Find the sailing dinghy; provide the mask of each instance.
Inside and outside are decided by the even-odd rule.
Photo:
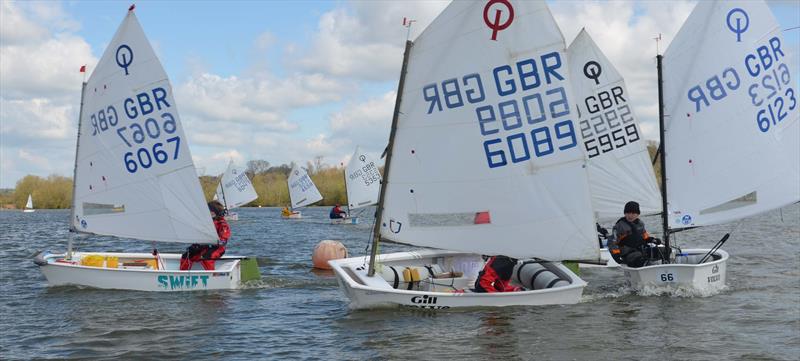
[[[348,210],[347,217],[331,219],[331,224],[358,224],[360,218],[352,215],[351,211],[361,208],[376,204],[378,201],[381,179],[380,173],[376,164],[366,152],[361,152],[359,147],[357,147],[345,170],[345,184]]]
[[[787,62],[789,49],[771,12],[763,1],[709,1],[699,2],[663,56],[658,55],[659,95],[662,173],[662,216],[666,245],[670,247],[670,234],[692,228],[726,223],[782,207],[800,201],[800,115],[797,104],[796,73]],[[730,234],[726,234],[710,249],[678,249],[660,264],[639,268],[621,267],[632,286],[638,289],[654,287],[684,288],[712,294],[725,286],[728,253],[720,249]]]
[[[302,218],[302,213],[296,208],[304,207],[322,200],[323,198],[308,174],[302,167],[295,165],[292,169],[287,180],[291,205],[290,214],[282,213],[282,218],[293,219],[297,219]]]
[[[73,188],[73,199],[70,230],[75,232],[146,240],[192,244],[212,244],[217,242],[217,236],[199,182],[168,78],[144,33],[131,7],[88,81],[83,83]],[[238,257],[224,257],[216,262],[216,270],[205,271],[198,263],[193,270],[179,271],[180,254],[91,252],[73,252],[70,238],[67,253],[57,254],[45,251],[36,256],[35,261],[51,286],[72,285],[98,288],[149,291],[182,291],[238,288],[243,281],[260,278],[255,260]]]
[[[630,94],[621,75],[597,45],[586,30],[582,29],[567,49],[569,60],[571,79],[575,96],[582,142],[586,152],[592,199],[592,207],[599,222],[614,222],[621,217],[625,202],[632,200],[639,202],[642,215],[658,214],[661,210],[661,198],[650,157],[630,100]],[[598,237],[601,257],[606,263],[605,267],[618,267],[617,262],[610,256],[605,237]],[[603,267],[595,264],[581,264],[581,267]]]
[[[35,211],[33,207],[32,196],[30,193],[23,211],[25,213],[31,213]]]
[[[215,193],[215,199],[221,200],[227,212],[225,219],[234,221],[239,220],[238,213],[229,211],[230,210],[250,202],[258,198],[258,196],[250,180],[244,171],[236,167],[231,159],[225,172],[222,176]]]
[[[574,108],[564,39],[544,1],[498,1],[478,2],[456,1],[451,3],[414,42],[407,42],[398,90],[378,206],[371,255],[329,261],[352,308],[401,307],[444,309],[459,307],[563,304],[579,303],[586,282],[558,261],[599,259],[588,179]],[[514,272],[515,284],[525,286],[524,292],[478,293],[472,291],[478,273],[484,264],[482,255],[505,255],[527,261],[518,263]],[[383,240],[436,249],[378,255],[378,243]]]

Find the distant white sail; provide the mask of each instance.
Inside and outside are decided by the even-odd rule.
[[[637,201],[643,214],[653,214],[660,213],[662,208],[660,190],[657,184],[651,160],[640,128],[634,115],[628,92],[622,77],[586,31],[583,28],[567,50],[569,59],[571,79],[574,92],[576,96],[580,130],[582,138],[581,144],[587,152],[593,208],[599,218],[606,219],[621,217],[625,203],[629,201]]]
[[[587,173],[571,88],[568,60],[563,37],[544,1],[487,2],[454,1],[430,24],[411,46],[388,173],[384,182],[386,190],[380,237],[408,244],[491,255],[502,254],[520,258],[537,257],[550,260],[599,259]]]
[[[345,178],[347,194],[348,204],[349,209],[356,209],[378,203],[381,180],[381,176],[378,167],[368,154],[360,151],[359,147],[357,147],[347,166]]]
[[[299,166],[295,166],[291,171],[288,180],[289,191],[292,208],[296,208],[306,206],[322,200],[322,196],[305,170]]]
[[[76,231],[146,240],[192,243],[214,243],[217,238],[194,166],[169,80],[145,35],[133,11],[129,11],[94,70],[84,89],[75,178],[74,210],[73,227]]]
[[[29,194],[29,198],[28,196],[26,204],[25,206],[25,209],[33,209],[32,195]]]
[[[245,172],[234,165],[231,160],[216,190],[215,198],[223,203],[227,209],[232,209],[248,203],[258,198],[258,196],[250,180]]]
[[[664,84],[667,189],[670,228],[679,228],[722,223],[784,206],[800,200],[800,115],[798,108],[797,69],[788,64],[790,45],[784,41],[779,27],[767,5],[761,1],[703,1],[698,4],[664,54],[662,69]]]

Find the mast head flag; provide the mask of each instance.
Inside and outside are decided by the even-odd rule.
[[[484,254],[503,254],[520,258],[533,256],[553,260],[598,258],[587,176],[572,95],[564,40],[545,2],[492,0],[480,2],[454,1],[424,30],[411,47],[400,104],[390,167],[382,206],[381,237],[403,243]]]
[[[172,241],[190,243],[214,243],[217,239],[199,183],[168,78],[144,33],[131,7],[86,84],[84,91],[75,179],[74,210],[73,226],[77,231],[82,232],[158,241]]]
[[[621,75],[603,53],[586,30],[582,29],[568,49],[571,79],[576,98],[577,120],[576,124],[581,134],[581,147],[587,151],[593,208],[600,219],[618,219],[626,201],[634,199],[640,203],[643,215],[660,213],[662,207],[660,193],[642,133],[635,118],[624,80]]]
[[[790,46],[784,42],[780,29],[767,5],[761,1],[700,1],[665,53],[663,63],[665,112],[667,116],[665,130],[669,224],[672,229],[722,223],[784,206],[800,200],[800,112],[798,108],[797,69],[788,63]]]

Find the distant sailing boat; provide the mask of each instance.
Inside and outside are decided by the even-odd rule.
[[[282,211],[282,217],[294,219],[302,218],[301,212],[295,209],[315,203],[323,199],[323,198],[308,174],[302,167],[295,165],[292,169],[287,180],[291,204],[291,209],[288,214]]]
[[[766,4],[761,1],[706,1],[699,2],[663,56],[657,55],[658,66],[662,180],[662,216],[666,245],[670,246],[670,234],[682,230],[728,222],[782,207],[800,201],[800,117],[795,71],[787,62],[789,48],[783,41],[780,29]],[[639,268],[621,267],[633,287],[659,286],[684,287],[707,292],[719,290],[725,285],[728,253],[718,248],[730,237],[727,233],[710,249],[680,249],[662,264]]]
[[[88,81],[83,83],[73,188],[73,199],[70,231],[154,241],[206,244],[216,243],[218,238],[202,193],[168,78],[145,35],[131,7]],[[45,251],[36,256],[35,261],[50,285],[75,285],[99,288],[152,291],[182,291],[238,288],[243,281],[260,278],[255,260],[226,256],[216,262],[216,269],[208,271],[196,268],[188,271],[179,270],[180,254],[139,253],[73,252],[70,238],[67,253],[55,254]]]
[[[368,154],[360,151],[359,147],[357,147],[345,170],[345,182],[348,210],[348,216],[345,218],[331,219],[331,224],[358,224],[359,217],[354,217],[351,212],[356,209],[372,205],[378,202],[381,180],[381,176],[378,167]]]
[[[661,211],[661,197],[645,141],[635,116],[623,78],[586,31],[583,28],[567,49],[569,59],[571,84],[577,100],[576,104],[583,147],[586,151],[593,207],[597,221],[615,221],[622,216],[625,202],[633,200],[638,202],[643,215],[656,214]],[[617,267],[616,263],[610,255],[605,243],[605,239],[601,239],[601,257],[606,261],[608,267]],[[596,265],[587,264],[580,267],[593,267]]]
[[[238,220],[238,213],[229,211],[235,208],[248,203],[258,198],[258,196],[250,180],[245,172],[235,166],[231,159],[225,172],[222,176],[215,193],[215,198],[221,201],[229,213],[225,216],[226,220]]]
[[[25,213],[31,213],[35,211],[33,208],[32,196],[30,193],[23,211]]]
[[[329,261],[352,308],[392,306],[443,309],[458,307],[560,304],[578,303],[586,283],[558,260],[600,260],[588,179],[572,95],[566,47],[561,33],[544,1],[454,1],[412,42],[406,43],[379,201],[371,256]],[[481,255],[501,255],[523,259],[514,270],[514,281],[527,289],[519,292],[481,293],[472,292],[478,272],[484,264]],[[438,248],[378,255],[378,245],[381,240]]]

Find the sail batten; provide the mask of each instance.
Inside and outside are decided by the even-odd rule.
[[[199,183],[169,80],[133,12],[129,11],[84,87],[76,158],[72,226],[78,232],[155,241],[191,243],[214,243],[217,239]]]

